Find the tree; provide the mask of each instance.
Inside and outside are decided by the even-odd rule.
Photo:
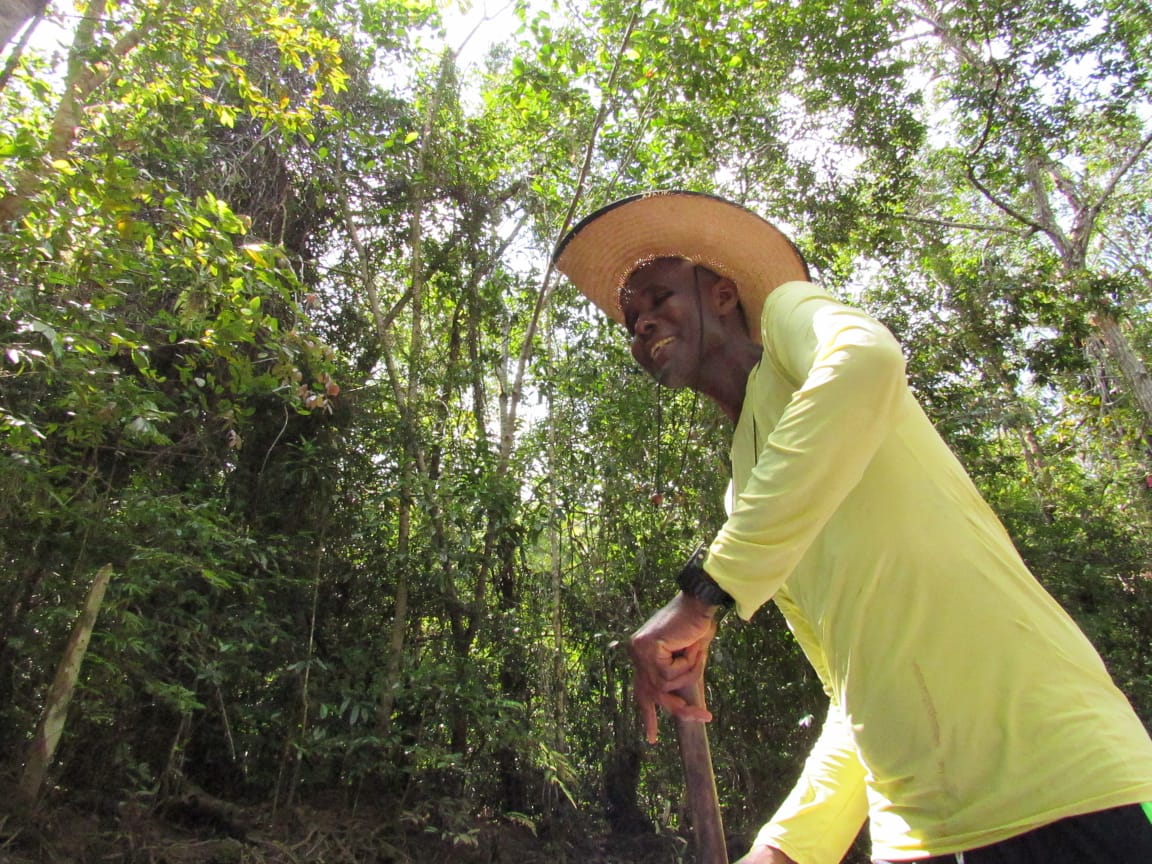
[[[342,796],[348,807],[381,808],[373,829],[387,838],[426,836],[482,858],[511,823],[539,831],[539,848],[597,837],[603,812],[615,831],[666,845],[683,823],[674,750],[639,747],[622,641],[668,595],[668,576],[721,522],[728,428],[711,407],[685,393],[663,393],[635,372],[618,329],[590,310],[547,262],[572,220],[619,196],[661,185],[716,191],[747,203],[790,228],[825,283],[881,315],[903,339],[916,392],[999,511],[1039,576],[1090,630],[1143,716],[1150,717],[1146,416],[1115,359],[1148,349],[1146,65],[1147,22],[1127,6],[824,1],[590,4],[577,10],[521,6],[479,67],[464,67],[430,7],[398,0],[300,5],[209,3],[89,5],[64,62],[14,46],[0,100],[0,279],[0,449],[0,738],[6,763],[19,762],[93,572],[110,561],[116,569],[59,744],[48,805],[94,787],[173,802],[185,791],[280,808]],[[748,626],[724,626],[711,669],[714,754],[731,832],[747,835],[784,793],[810,742],[823,697],[794,642],[770,611]]]

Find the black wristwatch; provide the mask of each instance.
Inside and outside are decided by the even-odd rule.
[[[703,563],[706,553],[706,546],[700,545],[676,576],[676,584],[684,593],[702,600],[709,605],[721,607],[726,611],[734,605],[734,599],[716,583],[703,567]]]

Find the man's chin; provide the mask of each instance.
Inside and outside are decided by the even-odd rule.
[[[649,370],[649,375],[660,385],[672,389],[681,389],[687,386],[687,382],[679,379],[666,365],[654,370]]]
[[[673,389],[680,389],[689,386],[687,381],[678,380],[673,364],[663,364],[645,365],[637,361],[637,365],[651,378],[659,385]]]

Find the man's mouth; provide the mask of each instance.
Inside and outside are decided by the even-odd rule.
[[[655,360],[667,345],[673,341],[675,337],[664,337],[653,344],[649,353],[651,359]]]

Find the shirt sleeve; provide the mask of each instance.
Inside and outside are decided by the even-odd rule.
[[[864,779],[865,773],[855,750],[849,725],[838,705],[833,701],[818,740],[810,753],[799,781],[774,816],[759,832],[754,845],[768,845],[780,849],[799,864],[836,864],[841,861],[862,827],[868,811]]]
[[[774,373],[794,382],[797,389],[773,429],[764,430],[757,461],[730,515],[710,547],[705,566],[709,575],[735,599],[738,614],[746,620],[779,589],[861,476],[886,435],[906,393],[905,362],[898,343],[885,327],[863,312],[840,303],[814,285],[789,282],[769,295],[762,320],[763,364],[771,364]],[[743,410],[755,411],[756,393],[747,394]],[[772,376],[760,373],[754,380],[761,383]]]

